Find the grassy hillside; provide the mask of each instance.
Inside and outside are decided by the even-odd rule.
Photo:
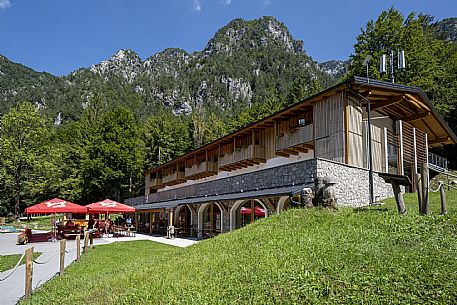
[[[210,240],[206,240],[187,249],[178,249],[147,242],[121,243],[98,247],[80,262],[71,266],[64,277],[55,279],[49,282],[33,295],[31,304],[69,303],[78,304],[95,303],[104,304],[176,304],[279,303],[330,304],[353,303],[384,304],[440,303],[449,304],[457,302],[457,242],[455,237],[457,232],[457,192],[448,196],[449,212],[447,216],[438,215],[438,197],[432,193],[432,215],[423,217],[418,215],[414,194],[407,197],[409,213],[399,216],[392,201],[381,207],[361,209],[342,209],[331,211],[321,209],[301,210],[291,210]]]

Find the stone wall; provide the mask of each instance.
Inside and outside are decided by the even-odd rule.
[[[321,177],[328,176],[332,176],[336,178],[337,183],[335,186],[337,200],[337,204],[356,207],[366,205],[369,203],[369,172],[368,170],[322,159],[317,159],[317,176]],[[391,185],[384,182],[384,181],[375,171],[373,175],[374,185],[374,193],[375,201],[383,198],[393,197],[393,193]]]
[[[142,204],[176,199],[236,193],[256,190],[281,187],[295,185],[312,183],[315,177],[334,176],[337,182],[335,186],[337,199],[337,203],[341,205],[354,206],[361,206],[369,204],[369,170],[347,165],[323,159],[317,158],[275,167],[239,175],[187,186],[144,196],[128,199],[124,202],[132,206]],[[386,183],[375,171],[374,176],[374,194],[376,200],[393,196],[391,185]]]
[[[265,189],[282,187],[301,184],[312,183],[315,176],[316,159],[311,159],[303,161],[247,173],[202,183],[185,186],[178,188],[159,192],[145,196],[126,199],[125,203],[133,206],[141,204],[158,202],[184,198],[199,197],[235,193]]]

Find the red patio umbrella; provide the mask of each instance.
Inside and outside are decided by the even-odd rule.
[[[59,198],[55,198],[50,200],[42,202],[33,206],[26,208],[25,211],[28,214],[46,214],[65,213],[69,213],[84,214],[87,212],[87,208],[71,202]]]
[[[33,206],[26,208],[25,211],[28,214],[53,214],[54,218],[53,223],[55,224],[55,215],[58,213],[66,213],[87,214],[87,208],[71,202],[59,198],[55,198],[50,200],[42,202]],[[53,229],[54,241],[56,238],[55,225],[53,225]]]
[[[115,201],[109,199],[105,199],[105,200],[87,205],[88,213],[133,213],[137,210],[135,208]]]
[[[254,211],[255,216],[264,217],[265,215],[265,210],[257,206],[255,206]],[[242,207],[240,211],[240,214],[244,214],[249,215],[251,214],[251,208]]]

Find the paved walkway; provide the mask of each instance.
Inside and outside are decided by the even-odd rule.
[[[47,263],[43,264],[33,264],[33,278],[32,289],[34,290],[53,277],[59,272],[59,242],[47,242],[33,243],[25,245],[16,245],[17,233],[0,234],[0,255],[19,254],[23,254],[26,249],[34,246],[34,252],[43,252],[35,261]],[[25,265],[21,265],[17,269],[9,278],[0,283],[0,303],[3,305],[15,305],[24,294],[25,284]],[[171,240],[163,237],[159,237],[137,234],[136,237],[102,238],[94,239],[94,245],[111,244],[109,243],[118,242],[140,240],[148,240],[180,247],[187,247],[197,242],[196,240],[192,240],[176,238]],[[76,242],[73,240],[68,240],[66,244],[65,267],[71,264],[76,258]],[[0,273],[0,279],[8,275],[9,271]],[[81,248],[85,242],[81,240]]]

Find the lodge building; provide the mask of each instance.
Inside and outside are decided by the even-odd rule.
[[[172,224],[180,234],[200,237],[211,236],[236,229],[259,218],[280,212],[299,199],[302,189],[312,189],[316,178],[330,176],[337,180],[334,186],[338,205],[361,206],[369,203],[369,156],[368,108],[370,107],[371,142],[374,198],[378,200],[392,196],[392,186],[384,182],[378,173],[388,173],[410,176],[417,172],[421,164],[433,161],[432,168],[444,167],[445,160],[429,153],[429,148],[457,143],[457,138],[420,88],[354,77],[280,111],[270,116],[216,140],[162,165],[145,172],[145,196],[127,199],[125,203],[137,207],[136,224],[139,231],[164,234],[164,228]]]

